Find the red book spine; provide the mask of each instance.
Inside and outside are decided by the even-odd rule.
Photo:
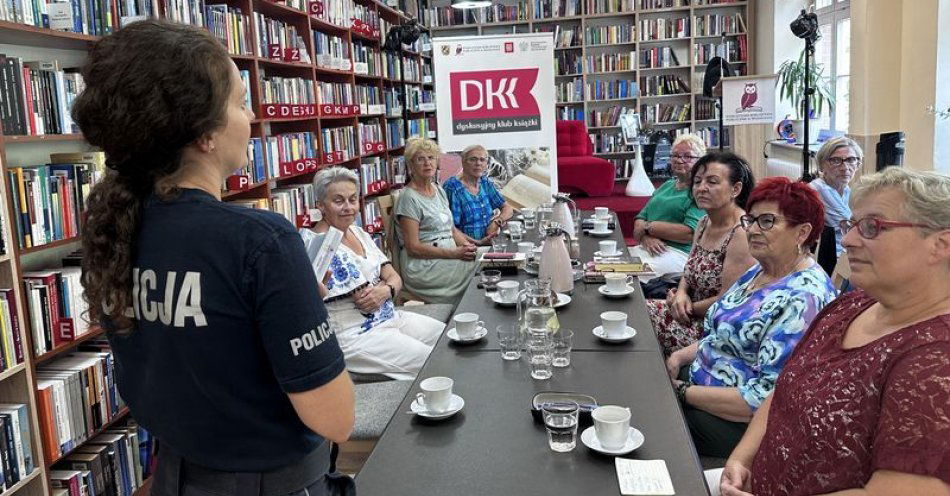
[[[47,287],[48,295],[48,308],[40,310],[49,312],[51,329],[50,333],[53,339],[53,344],[54,348],[65,342],[72,341],[73,335],[61,332],[60,325],[62,318],[60,311],[60,294],[56,276],[53,274],[33,275],[26,273],[23,278],[25,280],[32,280]]]

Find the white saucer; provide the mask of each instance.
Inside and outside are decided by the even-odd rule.
[[[475,333],[472,338],[468,339],[461,339],[458,334],[457,329],[453,327],[447,330],[446,334],[449,339],[455,342],[462,343],[469,343],[477,341],[483,338],[488,334],[488,330],[484,327],[481,326],[476,329]]]
[[[589,230],[588,232],[591,236],[598,237],[606,237],[610,236],[613,232],[613,230],[608,229],[605,231],[601,231]]]
[[[609,298],[622,298],[627,296],[635,292],[635,289],[632,285],[628,284],[626,290],[618,292],[610,289],[608,289],[606,285],[602,285],[598,287],[598,292],[603,295]]]
[[[553,304],[553,308],[559,308],[565,306],[570,303],[572,299],[569,295],[562,293],[557,293],[557,302]]]
[[[642,433],[635,428],[629,427],[628,436],[625,445],[618,449],[609,449],[602,446],[596,435],[595,427],[591,426],[584,430],[581,434],[581,440],[584,445],[597,452],[609,455],[623,455],[631,452],[641,447],[644,443],[645,439]]]
[[[610,258],[619,257],[623,256],[623,252],[618,250],[613,253],[606,254],[601,251],[597,251],[593,254],[595,255],[593,256]]]
[[[491,294],[490,299],[496,304],[502,306],[513,307],[517,305],[517,299],[509,301],[501,299],[500,295],[497,291],[496,293]]]
[[[410,406],[412,412],[421,417],[432,419],[442,419],[450,417],[460,411],[464,408],[465,402],[463,398],[453,393],[450,403],[449,408],[446,412],[431,412],[421,405],[418,400],[413,400]]]
[[[596,326],[592,331],[595,336],[605,341],[613,343],[618,343],[626,341],[631,339],[636,336],[637,332],[634,328],[627,326],[625,332],[622,336],[618,337],[608,337],[605,333],[602,326]]]

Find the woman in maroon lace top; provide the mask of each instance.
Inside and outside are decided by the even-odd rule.
[[[723,496],[770,495],[950,495],[950,176],[892,168],[863,178],[852,193],[853,220],[843,226],[843,243],[849,259],[852,283],[859,288],[824,308],[796,349],[779,378],[772,396],[760,407],[746,433],[726,464],[720,486]]]

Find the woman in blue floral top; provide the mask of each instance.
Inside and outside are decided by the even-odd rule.
[[[442,322],[422,315],[395,310],[393,300],[402,286],[402,280],[387,258],[364,230],[353,224],[359,210],[358,178],[354,172],[342,167],[333,167],[322,171],[315,176],[314,182],[317,205],[323,216],[314,228],[300,230],[309,256],[314,259],[319,248],[319,234],[333,227],[344,233],[343,240],[331,260],[329,271],[317,276],[331,326],[343,351],[348,371],[368,374],[382,374],[395,379],[413,379],[426,360],[444,327]]]
[[[447,195],[455,226],[461,231],[478,243],[483,244],[487,242],[489,237],[498,231],[501,225],[512,217],[513,210],[499,193],[489,178],[485,176],[488,166],[489,156],[486,149],[480,145],[472,145],[462,151],[462,170],[459,176],[450,178],[444,183],[443,188]]]
[[[706,313],[703,337],[699,342],[675,352],[668,358],[667,365],[698,452],[710,456],[727,457],[741,438],[753,414],[772,391],[781,369],[813,319],[836,295],[832,282],[806,249],[820,234],[824,219],[823,206],[816,192],[804,184],[782,177],[764,179],[751,193],[746,214],[739,219],[747,235],[751,255],[758,263],[741,276]]]

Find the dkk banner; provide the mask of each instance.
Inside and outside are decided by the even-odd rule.
[[[551,192],[557,190],[555,126],[556,117],[553,64],[553,39],[550,33],[438,38],[432,41],[439,143],[444,152],[458,152],[471,145],[483,145],[492,159],[487,173],[505,197],[517,206],[533,206],[549,200]]]

